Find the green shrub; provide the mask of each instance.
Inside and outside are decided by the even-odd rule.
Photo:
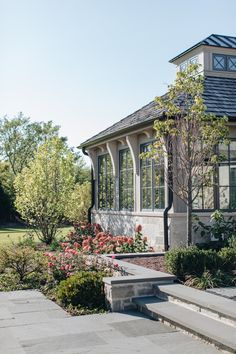
[[[187,279],[184,284],[188,286],[193,287],[199,289],[203,289],[219,287],[224,286],[222,287],[231,286],[235,286],[236,282],[236,278],[232,275],[225,273],[220,270],[218,270],[213,275],[210,271],[206,271],[199,277],[195,277],[191,276],[187,277]]]
[[[33,247],[25,246],[19,246],[12,244],[14,245],[7,246],[1,249],[0,254],[0,269],[4,272],[7,268],[19,276],[20,281],[24,281],[26,277],[35,272],[42,273],[45,268],[46,270],[46,259],[41,253],[36,251],[31,248]]]
[[[180,278],[184,278],[187,274],[191,275],[200,276],[207,270],[211,271],[215,271],[221,267],[221,258],[216,251],[210,250],[202,250],[197,248],[196,245],[188,248],[176,248],[166,253],[165,258],[165,264],[167,271],[171,272]]]
[[[57,288],[56,297],[58,302],[65,306],[69,306],[69,305],[88,308],[88,309],[99,308],[105,308],[105,298],[103,284],[103,277],[107,275],[103,272],[94,272],[81,271],[70,277],[67,280],[61,281]]]
[[[21,237],[19,239],[17,243],[16,242],[16,246],[23,247],[30,247],[34,249],[36,249],[37,244],[36,243],[34,239],[34,233],[31,231],[29,231]]]
[[[236,270],[236,248],[224,247],[226,248],[222,248],[219,252],[219,257],[221,258],[221,262],[222,270],[229,272],[233,270]]]
[[[228,246],[234,248],[236,248],[236,235],[232,235],[228,240]]]
[[[197,215],[194,216],[195,220],[195,223],[193,227],[195,232],[200,232],[201,237],[206,236],[208,236],[209,240],[212,236],[213,237],[217,240],[223,245],[226,245],[227,241],[230,237],[236,233],[236,221],[234,217],[233,216],[227,217],[225,217],[223,213],[219,210],[215,210],[211,215],[210,224],[207,224],[203,223]]]

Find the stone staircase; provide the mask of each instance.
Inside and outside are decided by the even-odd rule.
[[[133,300],[139,310],[154,319],[159,320],[174,327],[179,328],[212,344],[224,351],[232,353],[236,353],[236,301],[228,299],[203,291],[195,289],[178,284],[166,284],[155,286],[155,296],[151,296],[135,298]]]

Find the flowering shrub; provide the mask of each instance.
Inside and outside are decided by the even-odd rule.
[[[95,237],[97,233],[102,231],[102,229],[100,225],[95,223],[94,224],[84,223],[75,223],[74,226],[74,230],[69,233],[67,237],[68,237],[71,242],[77,242],[81,243],[83,239],[84,236],[88,236]]]
[[[112,274],[117,273],[120,275],[124,272],[118,265],[118,264],[110,260],[102,259],[93,255],[87,255],[80,251],[81,247],[76,241],[73,245],[65,242],[61,244],[62,251],[58,253],[54,253],[48,252],[44,254],[48,259],[48,266],[49,274],[52,275],[55,280],[60,281],[65,279],[73,275],[77,272],[82,271],[97,271],[104,272]]]
[[[145,252],[149,250],[147,242],[147,238],[142,236],[142,228],[139,224],[135,229],[135,237],[119,236],[113,236],[111,233],[102,231],[101,226],[97,224],[89,225],[80,225],[79,227],[75,226],[75,230],[71,232],[68,236],[69,240],[71,244],[76,244],[83,253],[87,254],[120,253],[126,253]]]

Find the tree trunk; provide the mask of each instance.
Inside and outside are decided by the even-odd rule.
[[[192,245],[192,203],[193,205],[192,198],[192,181],[191,176],[188,180],[188,187],[187,204],[187,245],[188,247]]]
[[[192,203],[191,203],[187,205],[187,245],[188,247],[192,245]]]

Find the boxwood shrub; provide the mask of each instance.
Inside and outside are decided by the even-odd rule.
[[[187,275],[191,275],[200,276],[207,270],[211,271],[215,271],[222,267],[222,259],[220,255],[216,251],[212,250],[204,250],[200,249],[195,246],[187,248],[182,247],[173,249],[166,253],[165,258],[165,264],[167,271],[168,271],[174,274],[178,277],[182,279]]]
[[[97,309],[105,307],[105,299],[103,283],[103,278],[107,274],[103,272],[87,271],[81,271],[71,276],[67,280],[61,281],[57,288],[56,295],[57,301],[63,305],[66,306],[70,305],[75,306],[84,307],[90,309]]]

